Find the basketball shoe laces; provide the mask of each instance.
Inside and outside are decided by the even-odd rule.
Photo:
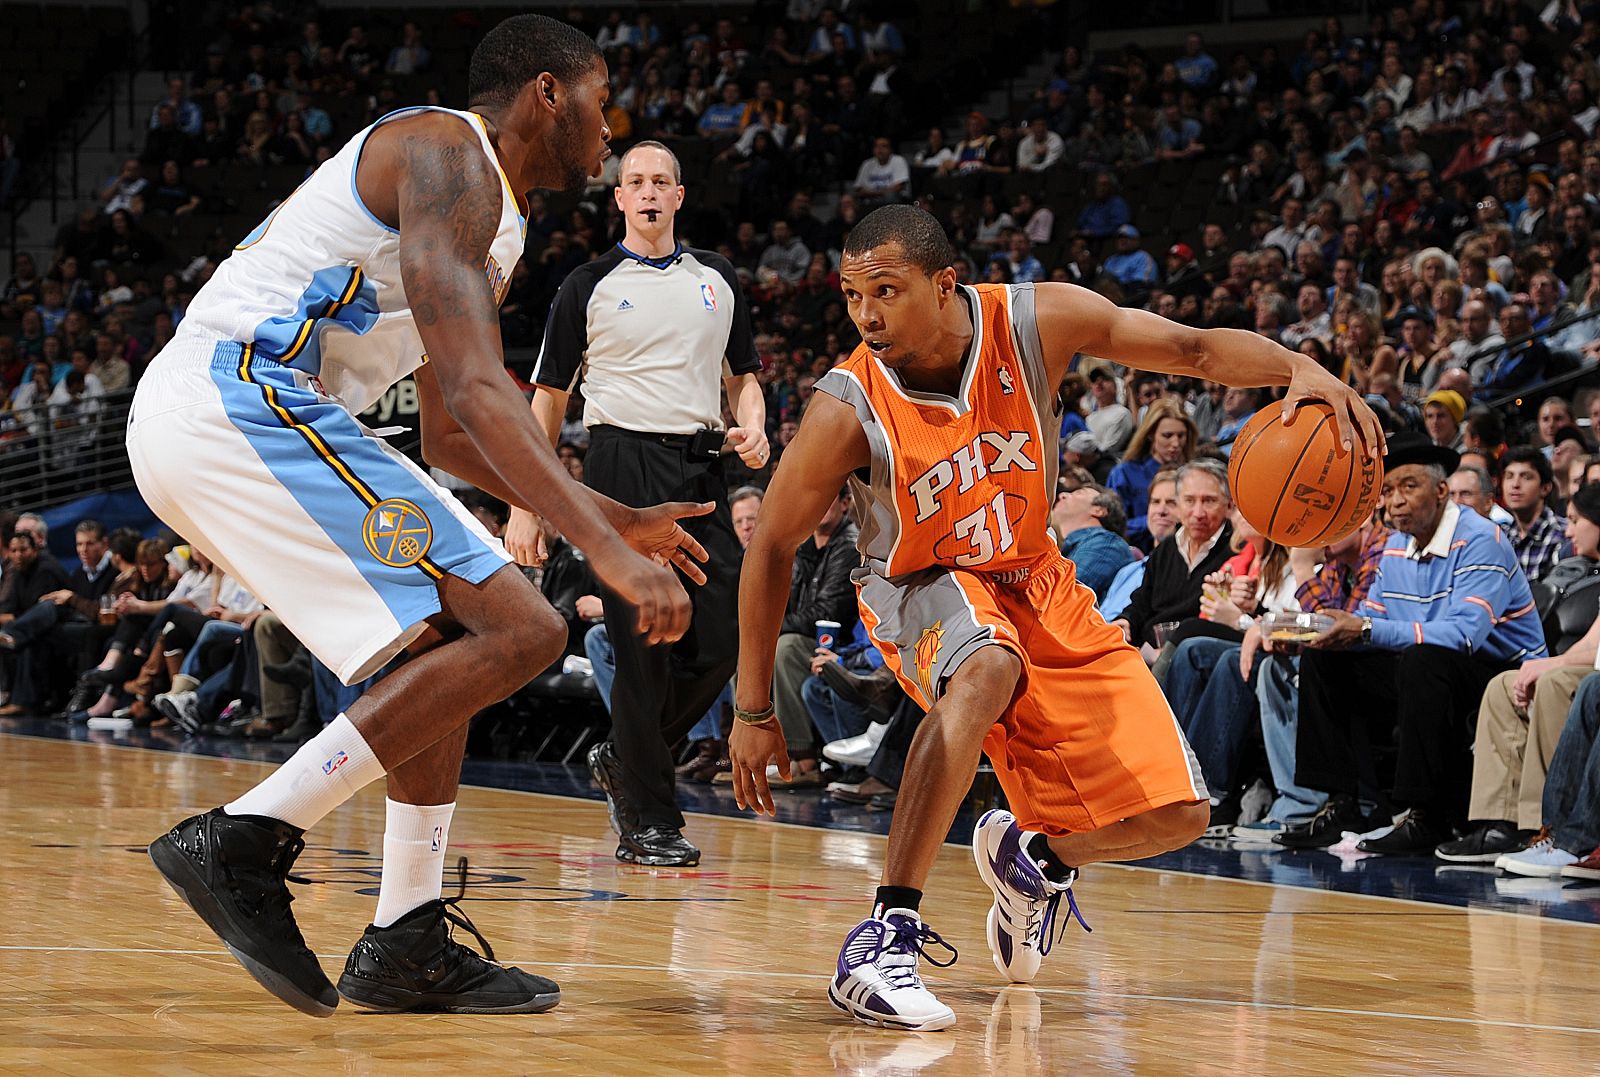
[[[292,837],[282,843],[264,870],[248,867],[237,869],[223,858],[222,866],[236,900],[241,908],[252,916],[280,923],[298,951],[307,955],[312,954],[290,911],[294,897],[287,887],[288,881],[309,886],[311,880],[292,873],[290,869],[305,847],[304,838]]]
[[[1026,908],[1026,915],[1022,917],[1025,927],[1025,945],[1035,948],[1041,957],[1046,956],[1074,918],[1090,934],[1092,929],[1081,915],[1070,885],[1052,889],[1046,897],[1029,897],[1030,891],[1037,889],[1037,883],[1026,877],[1013,865],[1008,865],[1007,878],[1012,890],[1022,895]],[[1064,895],[1068,908],[1066,917],[1059,917],[1059,908]],[[1014,903],[1007,901],[1008,907],[1015,909]]]
[[[866,920],[854,930],[845,947],[848,964],[852,969],[868,963],[879,969],[886,980],[895,988],[923,989],[917,970],[917,955],[924,957],[935,967],[950,967],[958,958],[957,950],[924,924],[904,917],[896,922]],[[950,952],[949,960],[941,961],[929,954],[925,944],[938,946]],[[891,959],[880,964],[885,954]]]
[[[465,912],[460,911],[459,906],[466,892],[468,877],[468,858],[463,855],[457,860],[458,890],[453,897],[439,899],[444,919],[451,925],[446,949],[453,953],[459,951],[481,961],[496,962],[492,946],[475,926]],[[469,948],[455,941],[453,929],[457,926],[464,928],[478,941],[483,951],[480,956]]]

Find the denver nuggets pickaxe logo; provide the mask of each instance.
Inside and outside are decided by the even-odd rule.
[[[422,560],[430,548],[433,535],[431,523],[419,507],[405,499],[391,498],[379,502],[370,509],[363,523],[362,532],[364,542],[369,552],[384,565],[400,568],[411,567]]]

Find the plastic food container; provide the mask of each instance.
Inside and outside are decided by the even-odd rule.
[[[1260,619],[1262,635],[1275,643],[1306,643],[1316,638],[1333,627],[1335,622],[1333,618],[1325,614],[1300,612],[1272,612]]]

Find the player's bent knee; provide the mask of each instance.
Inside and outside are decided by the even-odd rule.
[[[547,603],[530,604],[521,622],[508,624],[497,636],[496,642],[502,654],[508,678],[514,680],[521,675],[523,683],[540,673],[561,657],[566,647],[568,630],[564,619]]]
[[[992,703],[997,714],[1009,704],[1022,673],[1021,661],[1008,649],[998,646],[983,646],[965,659],[950,678],[946,688],[946,695],[971,695]]]
[[[1177,849],[1188,845],[1203,835],[1210,821],[1210,803],[1202,800],[1170,804],[1152,810],[1139,817],[1145,828],[1146,840],[1169,849]]]

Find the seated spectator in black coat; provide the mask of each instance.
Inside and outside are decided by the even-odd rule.
[[[13,536],[8,548],[8,562],[4,577],[0,579],[0,652],[10,669],[10,698],[0,713],[6,715],[27,712],[45,703],[50,688],[43,676],[42,664],[31,661],[28,645],[33,640],[26,632],[29,622],[24,620],[49,594],[68,588],[68,576],[60,564],[52,558],[41,556],[40,548],[32,534],[19,530]],[[16,629],[21,639],[11,634]]]
[[[1178,510],[1182,524],[1176,533],[1156,546],[1149,558],[1143,581],[1120,618],[1113,621],[1134,644],[1155,644],[1155,625],[1199,616],[1202,583],[1207,575],[1219,570],[1231,555],[1232,526],[1228,519],[1232,506],[1225,465],[1214,459],[1193,460],[1178,469]]]
[[[796,552],[790,594],[779,637],[774,674],[773,699],[784,728],[789,753],[795,764],[794,780],[802,784],[820,784],[814,734],[801,693],[805,681],[811,674],[811,662],[817,648],[817,621],[839,622],[838,639],[849,639],[859,612],[849,573],[861,562],[855,546],[859,528],[846,517],[850,494],[842,489],[814,532]]]

